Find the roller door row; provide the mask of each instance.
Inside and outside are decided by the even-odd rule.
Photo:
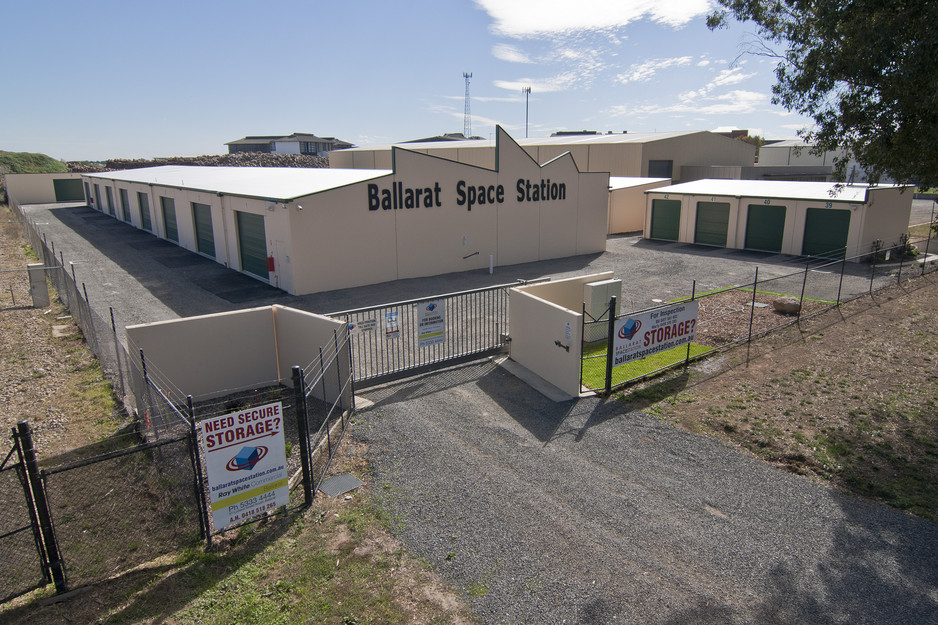
[[[845,254],[850,224],[850,210],[823,208],[807,208],[801,255],[832,258],[842,258]],[[747,208],[747,216],[744,249],[780,253],[782,249],[786,216],[786,206],[749,204]],[[730,204],[718,202],[698,202],[694,238],[694,243],[726,247],[729,228]],[[681,200],[653,199],[652,203],[650,235],[652,239],[678,241],[680,237]]]

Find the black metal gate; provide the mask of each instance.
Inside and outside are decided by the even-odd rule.
[[[0,576],[0,603],[47,584],[50,580],[34,505],[27,478],[24,460],[15,427],[13,433],[13,445],[0,463],[0,560],[3,564],[3,570]]]
[[[328,315],[349,323],[353,372],[356,386],[360,388],[422,372],[446,364],[452,364],[498,352],[506,348],[508,328],[508,289],[543,280],[523,281],[376,306],[332,313]]]

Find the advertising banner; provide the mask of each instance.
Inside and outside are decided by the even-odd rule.
[[[418,344],[420,348],[443,343],[445,339],[445,301],[434,301],[432,302],[425,302],[418,305]]]
[[[198,424],[201,434],[200,441],[204,457],[210,493],[210,504],[215,532],[240,523],[287,505],[289,498],[283,423],[282,406],[280,401],[205,420]]]
[[[637,360],[692,342],[694,338],[698,314],[698,301],[690,301],[670,307],[616,320],[614,343],[614,366]]]

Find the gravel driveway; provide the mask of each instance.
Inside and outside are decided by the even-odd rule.
[[[611,400],[593,398],[553,403],[492,362],[481,362],[365,391],[375,405],[361,413],[352,435],[370,445],[371,487],[409,548],[464,591],[483,623],[935,623],[938,607],[938,525],[841,495],[812,481],[776,469],[705,437],[693,435]]]

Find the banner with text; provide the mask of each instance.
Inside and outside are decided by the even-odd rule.
[[[691,342],[694,338],[698,314],[698,301],[692,301],[634,316],[617,319],[615,325],[614,350],[614,366],[641,359]]]
[[[200,442],[205,459],[206,471],[210,488],[210,504],[215,532],[287,505],[289,500],[282,407],[280,401],[201,421],[198,426],[201,431]]]
[[[425,302],[418,305],[418,347],[424,347],[443,343],[445,339],[445,300]]]

